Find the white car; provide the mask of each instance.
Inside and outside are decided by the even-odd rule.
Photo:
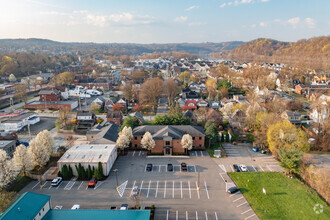
[[[134,196],[138,195],[139,191],[139,190],[138,186],[134,186],[133,188],[132,195]]]
[[[128,204],[122,204],[120,208],[120,210],[128,210]]]
[[[71,209],[74,210],[80,209],[80,205],[78,204],[74,204]]]
[[[62,182],[62,177],[57,177],[56,179],[52,180],[51,185],[56,187],[57,186]]]
[[[240,166],[240,170],[243,172],[247,172],[248,170],[246,166],[241,164]]]

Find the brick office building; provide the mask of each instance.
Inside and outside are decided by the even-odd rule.
[[[39,93],[40,97],[39,101],[41,102],[48,101],[46,102],[53,101],[57,101],[61,100],[61,92],[57,90],[41,90]]]
[[[143,136],[146,132],[150,132],[156,144],[156,146],[150,151],[153,153],[164,153],[164,155],[171,155],[174,153],[185,153],[185,149],[181,145],[181,140],[184,134],[188,134],[192,136],[193,140],[193,150],[200,150],[205,149],[205,133],[203,128],[198,126],[182,125],[183,126],[161,125],[146,125],[144,126],[140,126],[133,129],[133,133],[132,146],[133,149],[142,149],[141,145],[141,141]]]

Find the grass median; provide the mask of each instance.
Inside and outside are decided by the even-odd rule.
[[[282,173],[274,172],[237,172],[233,173],[228,173],[229,175],[237,185],[249,203],[260,219],[329,219],[330,212],[328,204],[312,189],[299,180],[297,179],[291,179],[287,177]],[[266,191],[266,194],[263,193],[263,187]]]

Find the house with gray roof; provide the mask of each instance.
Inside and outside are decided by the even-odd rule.
[[[151,148],[151,153],[160,153],[166,155],[179,154],[183,154],[187,151],[182,147],[181,142],[182,137],[186,134],[188,134],[193,138],[193,143],[192,150],[201,150],[205,148],[205,133],[203,128],[198,126],[184,125],[146,125],[144,126],[140,126],[133,129],[133,133],[132,146],[133,149],[142,149],[141,142],[143,136],[146,132],[150,132],[156,144],[156,145],[152,150]]]

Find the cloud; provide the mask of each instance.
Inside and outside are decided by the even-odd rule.
[[[256,24],[252,24],[251,27],[251,28],[255,28],[256,26]]]
[[[191,11],[191,10],[199,8],[199,6],[193,5],[185,9],[185,11]]]
[[[261,27],[266,27],[267,25],[267,23],[265,22],[260,22],[259,25]]]
[[[250,4],[262,2],[268,2],[271,0],[233,0],[235,1],[231,1],[226,3],[221,4],[219,7],[223,8],[224,7],[232,5],[238,6],[239,5],[246,4]]]
[[[188,17],[186,16],[179,16],[181,17],[177,17],[173,20],[176,22],[183,22],[187,21]]]
[[[288,21],[287,22],[294,27],[296,27],[299,22],[300,22],[300,18],[299,17],[295,17],[295,18],[288,19]]]
[[[108,18],[107,16],[100,16],[89,14],[88,14],[86,18],[87,22],[87,24],[88,24],[101,27],[105,26],[106,23]]]
[[[310,18],[306,18],[304,19],[306,24],[309,28],[314,28],[315,27],[315,23],[314,19]]]
[[[227,4],[228,3],[224,3],[220,5],[221,8],[225,7]]]
[[[262,2],[269,2],[269,0],[259,0]]]

